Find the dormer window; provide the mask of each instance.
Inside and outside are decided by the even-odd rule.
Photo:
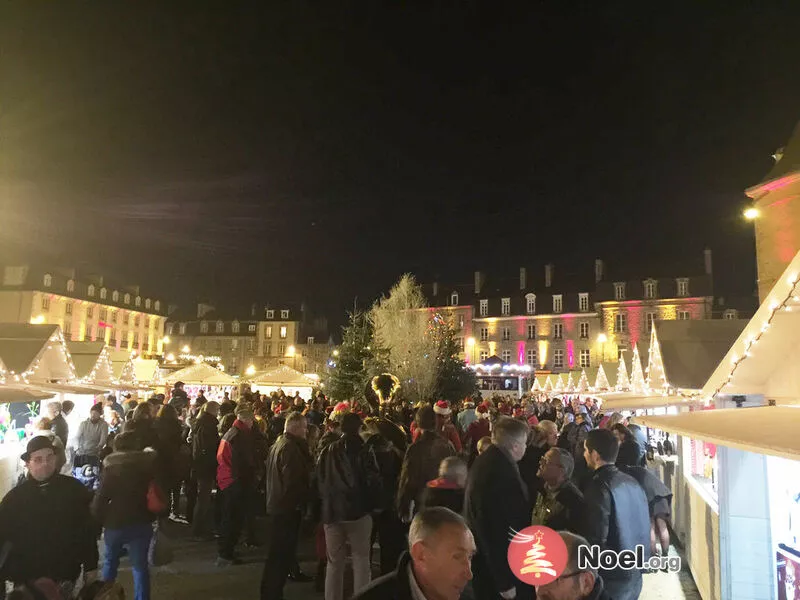
[[[223,321],[217,321],[216,324],[216,333],[224,333],[224,325]]]
[[[67,285],[66,286],[67,292],[74,292],[75,286],[75,281],[71,279],[67,281]]]
[[[126,293],[124,296],[124,303],[127,304],[125,305],[130,304],[130,300],[131,298],[130,294]]]
[[[52,276],[49,274],[45,274],[43,279],[43,283],[45,287],[49,287],[48,288],[52,286]]]
[[[579,307],[579,312],[589,312],[589,293],[578,293]]]
[[[206,321],[201,321],[200,325],[200,329],[201,333],[207,333],[208,331],[208,322]]]
[[[160,301],[156,300],[154,304],[154,308],[156,311],[160,311]]]
[[[93,297],[95,296],[96,289],[94,285],[92,284],[91,283],[88,287],[87,292],[88,296]]]
[[[488,314],[488,299],[481,299],[479,305],[479,313],[480,317],[486,317]]]
[[[141,297],[137,295],[134,302],[136,307],[140,307],[141,305]]]
[[[107,289],[103,287],[100,291],[100,298],[103,300],[107,299]]]
[[[536,298],[535,294],[530,293],[525,296],[526,300],[526,312],[530,315],[535,314],[536,310]]]
[[[614,294],[615,300],[620,301],[625,300],[626,296],[626,286],[625,282],[618,282],[613,284],[614,286]]]
[[[269,319],[274,319],[274,310],[272,309],[267,309],[266,312],[266,318]]]
[[[459,296],[457,292],[452,292],[451,297],[451,306],[458,306],[459,302]]]
[[[510,298],[502,298],[501,301],[501,315],[504,316],[509,316],[510,314]]]
[[[553,313],[561,313],[563,310],[563,298],[561,294],[553,295]]]
[[[115,302],[119,302],[119,292],[115,290],[112,294],[112,301]]]
[[[650,279],[644,281],[644,295],[645,299],[655,299],[657,294],[657,284],[656,280]]]
[[[238,321],[234,321],[232,324],[231,331],[232,329],[232,333],[239,333],[240,327],[240,325]]]
[[[288,319],[289,317],[289,310],[281,310],[281,319]]]
[[[145,301],[145,307],[146,309],[150,309],[151,307],[151,301],[148,297]]]
[[[675,281],[677,281],[677,295],[680,297],[685,297],[689,296],[689,278],[679,278]]]

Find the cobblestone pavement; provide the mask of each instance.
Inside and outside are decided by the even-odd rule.
[[[220,569],[215,567],[216,547],[215,542],[193,542],[189,540],[186,526],[170,523],[165,530],[173,541],[174,561],[168,566],[151,569],[153,600],[207,600],[258,599],[259,587],[264,557],[263,550],[241,551],[244,564]],[[688,569],[684,567],[681,573],[655,573],[645,575],[641,600],[701,600]],[[284,594],[284,600],[320,600],[323,596],[315,592],[313,583],[287,583]],[[310,575],[314,575],[315,563],[312,540],[306,537],[301,545],[299,556],[303,570]],[[123,560],[119,580],[125,588],[128,599],[133,597],[133,587],[131,574],[127,560]]]

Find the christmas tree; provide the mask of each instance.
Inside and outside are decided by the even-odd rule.
[[[380,348],[374,338],[372,325],[364,313],[357,312],[350,315],[349,324],[343,328],[343,340],[338,352],[329,362],[325,382],[327,392],[335,402],[340,402],[363,398],[366,386],[374,376],[387,370],[386,351]]]
[[[604,367],[601,365],[598,370],[598,371],[594,387],[597,390],[606,390],[610,388],[610,385],[604,370]],[[627,380],[627,373],[626,378]],[[624,370],[624,364],[623,367]]]
[[[637,344],[634,344],[632,360],[631,375],[631,389],[634,393],[643,394],[647,393],[647,384],[645,380]]]
[[[624,359],[622,355],[620,355],[618,365],[616,385],[615,387],[617,391],[627,391],[630,387],[630,382],[627,370]]]
[[[656,332],[655,326],[653,326],[651,332],[648,364],[646,372],[647,379],[646,381],[648,389],[666,392],[668,385],[659,343]]]
[[[580,392],[585,392],[589,390],[589,385],[587,375],[585,369],[582,369],[580,378],[575,389]]]
[[[568,375],[567,380],[565,386],[565,391],[569,392],[573,392],[575,389],[575,383],[574,381],[572,372],[571,371]]]

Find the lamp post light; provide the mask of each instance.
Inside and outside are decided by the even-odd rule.
[[[753,206],[751,206],[744,210],[743,215],[746,220],[752,221],[760,217],[760,210]]]
[[[254,375],[256,371],[254,364],[250,364],[246,369],[245,374],[249,377]]]
[[[296,349],[294,345],[290,345],[287,350],[287,356],[292,357],[293,361],[293,369],[297,370],[296,369]]]
[[[608,340],[606,334],[600,333],[597,337],[597,341],[601,346],[601,362],[605,362],[605,345]]]

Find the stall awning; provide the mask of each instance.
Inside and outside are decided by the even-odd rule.
[[[293,369],[285,365],[274,368],[257,374],[247,379],[255,385],[270,386],[301,387],[316,387],[317,383],[300,372]]]
[[[32,388],[20,388],[0,385],[0,403],[18,403],[22,402],[26,403],[53,398],[55,394]]]
[[[728,351],[704,386],[703,394],[710,397],[719,393],[724,394],[763,395],[767,398],[782,399],[800,398],[800,372],[795,368],[800,357],[800,287],[798,283],[800,276],[800,251],[791,262],[750,321]]]
[[[191,385],[236,386],[236,381],[233,377],[206,363],[199,363],[174,372],[165,379],[165,383],[171,385],[179,381]]]
[[[699,403],[699,399],[677,395],[645,395],[621,392],[595,393],[594,395],[602,400],[601,408],[604,412],[615,411],[664,408],[675,406],[680,407],[686,407],[695,405]]]
[[[777,456],[800,461],[800,436],[797,432],[800,425],[800,408],[784,406],[767,406],[765,407],[741,408],[695,411],[673,415],[636,417],[633,421],[637,424],[713,443],[756,453]]]

